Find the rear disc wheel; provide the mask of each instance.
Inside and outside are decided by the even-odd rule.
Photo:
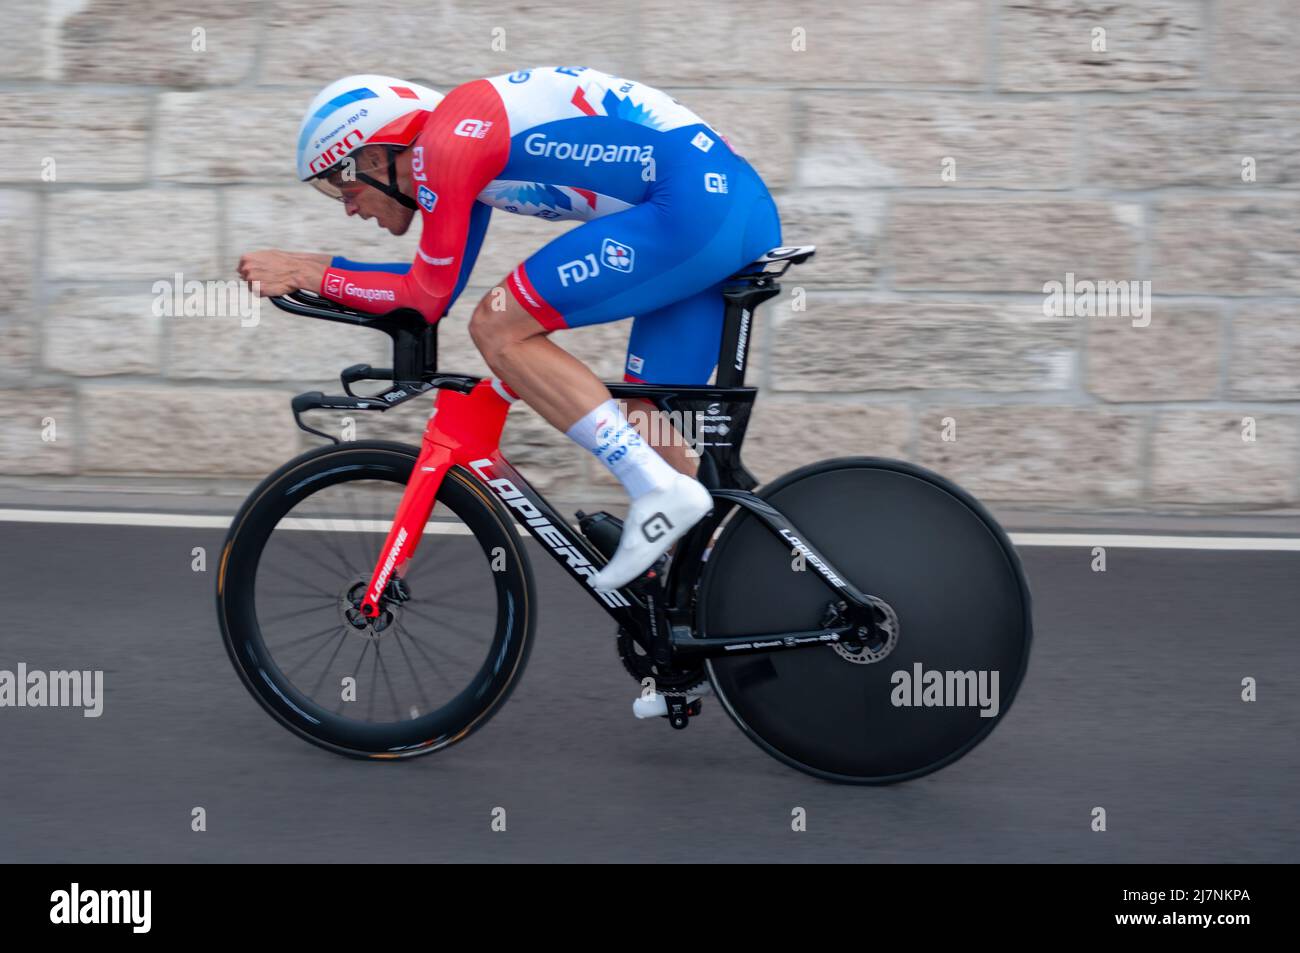
[[[792,472],[765,487],[759,495],[774,506],[861,591],[881,598],[896,615],[896,640],[867,654],[861,646],[824,646],[709,660],[706,667],[725,709],[748,736],[772,756],[806,773],[840,782],[880,785],[919,777],[957,760],[985,738],[1009,708],[1026,670],[1032,634],[1030,598],[1017,555],[1002,529],[973,497],[940,476],[910,464],[872,457],[829,460]],[[702,578],[697,619],[700,638],[740,637],[824,628],[837,598],[816,572],[747,511],[731,517],[714,545]]]

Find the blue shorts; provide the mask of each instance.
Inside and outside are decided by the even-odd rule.
[[[689,142],[702,125],[672,131],[676,147],[660,150],[659,177],[643,203],[574,228],[543,247],[514,270],[506,284],[522,306],[549,329],[581,327],[634,317],[625,368],[625,380],[661,384],[707,384],[718,359],[725,304],[721,291],[724,280],[782,242],[779,216],[768,190],[751,165],[725,147],[702,153]]]

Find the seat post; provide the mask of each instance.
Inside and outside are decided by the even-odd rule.
[[[725,310],[715,386],[728,388],[744,386],[750,340],[752,336],[754,312],[759,304],[780,293],[780,285],[770,276],[757,275],[752,278],[744,277],[724,289]]]

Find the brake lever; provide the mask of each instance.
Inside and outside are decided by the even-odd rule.
[[[351,389],[350,385],[359,381],[372,380],[394,381],[394,371],[390,368],[374,368],[367,364],[355,364],[344,369],[340,374],[341,384],[346,394],[355,397],[369,397],[369,395],[357,395]]]

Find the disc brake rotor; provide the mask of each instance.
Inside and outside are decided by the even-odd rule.
[[[844,644],[836,643],[829,646],[842,658],[850,663],[863,665],[877,662],[888,656],[894,649],[898,641],[899,627],[897,615],[890,605],[877,597],[867,595],[866,600],[884,616],[876,620],[877,629],[884,633],[884,640],[874,645],[862,640],[856,644]]]
[[[374,619],[367,618],[360,609],[365,596],[367,581],[361,580],[354,583],[341,593],[338,602],[339,615],[345,631],[365,640],[377,641],[391,630],[400,617],[400,603],[410,597],[404,583],[394,577],[390,582],[380,603],[380,615]]]

